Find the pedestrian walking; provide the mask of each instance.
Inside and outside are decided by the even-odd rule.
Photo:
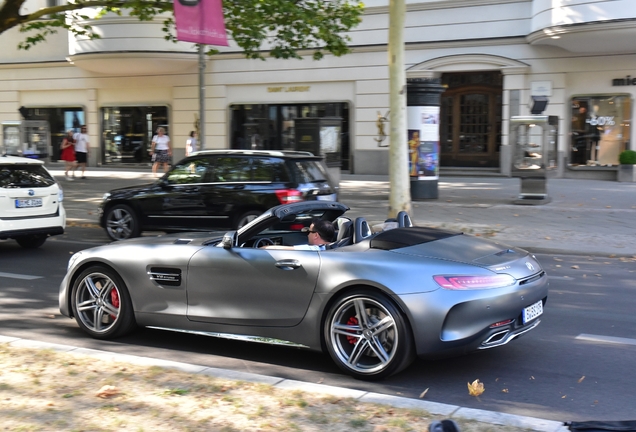
[[[158,165],[162,163],[165,173],[169,170],[172,154],[169,137],[165,134],[165,130],[162,126],[157,129],[157,134],[153,138],[150,152],[151,154],[151,159],[153,163],[152,168],[152,172],[156,177]]]
[[[190,138],[187,139],[186,144],[186,156],[190,156],[194,152],[198,151],[198,143],[197,136],[198,136],[196,131],[191,131],[190,134]]]
[[[60,146],[61,152],[60,156],[61,160],[65,161],[65,178],[69,181],[74,181],[74,171],[77,166],[76,160],[74,132],[73,129],[69,129],[64,137]],[[69,170],[73,173],[73,178],[69,174]]]
[[[85,173],[87,162],[88,157],[89,141],[89,137],[87,133],[87,125],[82,125],[79,133],[74,134],[75,146],[76,164],[73,170],[73,177],[75,177],[75,171],[79,166],[81,169],[81,179],[85,179]]]

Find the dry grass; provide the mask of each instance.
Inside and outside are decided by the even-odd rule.
[[[18,431],[266,431],[426,431],[432,418],[427,412],[392,408],[388,406],[359,403],[355,400],[281,390],[264,384],[231,381],[155,367],[145,367],[44,350],[34,350],[0,345],[0,425],[3,430]],[[479,431],[511,432],[520,429],[474,422],[459,421],[462,432]]]

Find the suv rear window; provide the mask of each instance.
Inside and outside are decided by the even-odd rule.
[[[22,165],[0,165],[0,188],[24,188],[47,187],[55,184],[55,180],[53,178],[46,170],[43,166],[32,164],[26,164]]]
[[[297,174],[297,183],[308,183],[323,182],[327,181],[327,175],[323,167],[319,162],[312,160],[295,160],[291,162],[294,167]]]

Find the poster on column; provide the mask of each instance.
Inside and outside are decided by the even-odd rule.
[[[177,39],[181,41],[192,42],[205,45],[228,46],[227,37],[224,20],[222,0],[174,0],[174,6],[175,24],[177,32]]]
[[[408,145],[409,157],[409,176],[421,180],[437,180],[439,177],[439,115],[440,109],[436,106],[408,106],[407,111]]]

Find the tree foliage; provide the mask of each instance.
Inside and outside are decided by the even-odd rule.
[[[248,58],[263,58],[265,46],[275,58],[301,58],[297,51],[309,49],[313,51],[313,58],[320,59],[326,51],[338,56],[348,52],[346,33],[360,22],[364,5],[358,0],[223,0],[223,7],[227,32]],[[34,12],[21,14],[21,10],[26,0],[5,0],[0,7],[0,34],[17,26],[26,36],[17,48],[26,50],[60,30],[67,30],[78,36],[94,39],[99,37],[92,29],[91,23],[109,13],[126,14],[142,21],[162,19],[166,40],[176,41],[172,1],[158,0],[76,0],[70,3],[40,9]],[[98,11],[96,16],[86,16],[87,10]]]

